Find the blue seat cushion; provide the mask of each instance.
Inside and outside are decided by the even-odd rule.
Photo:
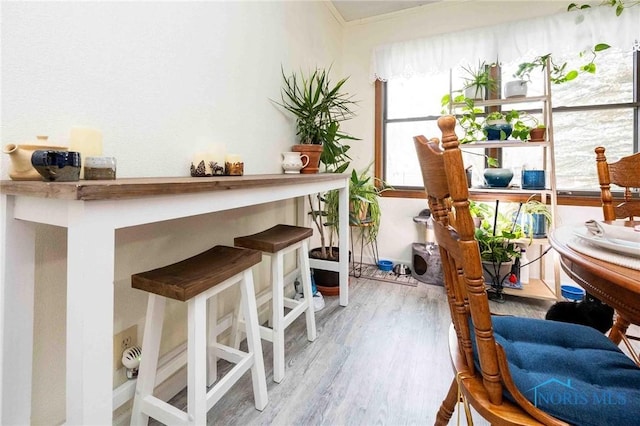
[[[504,348],[512,378],[519,391],[535,406],[557,418],[575,425],[625,425],[640,424],[640,368],[604,335],[591,327],[554,321],[506,316],[494,316],[493,321],[494,339]],[[475,360],[478,365],[477,349],[473,338]],[[505,389],[505,397],[514,402],[513,398]]]

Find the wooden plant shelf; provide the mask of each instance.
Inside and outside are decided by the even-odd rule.
[[[504,294],[512,296],[532,298],[546,300],[551,300],[556,301],[558,299],[553,290],[554,285],[550,286],[544,281],[539,279],[531,278],[527,284],[524,284],[522,289],[518,289],[504,288]]]

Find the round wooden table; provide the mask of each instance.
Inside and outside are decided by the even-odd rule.
[[[619,318],[612,328],[609,336],[612,341],[618,344],[621,339],[620,333],[625,333],[629,323],[640,324],[640,270],[620,266],[579,252],[569,247],[566,243],[571,241],[572,233],[560,228],[550,233],[549,238],[550,245],[560,254],[560,266],[568,275],[588,292],[614,308],[618,314]]]

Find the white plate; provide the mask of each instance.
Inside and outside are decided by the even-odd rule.
[[[574,235],[599,247],[619,253],[625,254],[636,258],[640,258],[640,244],[630,241],[615,239],[608,239],[593,235],[586,228],[576,228],[574,231]]]

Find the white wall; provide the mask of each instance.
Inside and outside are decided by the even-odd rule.
[[[370,78],[370,57],[372,50],[376,46],[393,42],[427,37],[437,34],[525,19],[561,12],[567,8],[564,2],[538,1],[534,2],[512,1],[451,1],[436,3],[396,14],[347,24],[345,31],[343,66],[344,74],[350,76],[350,87],[360,100],[358,117],[344,125],[350,133],[363,139],[363,142],[353,142],[350,153],[354,160],[355,168],[362,169],[374,160],[374,86]],[[426,207],[426,199],[413,199],[381,198],[382,221],[378,241],[380,258],[411,264],[411,242],[424,242],[424,226],[413,223],[413,217]]]
[[[215,144],[226,144],[227,150],[244,156],[246,174],[281,173],[281,153],[295,143],[293,122],[269,101],[280,97],[281,65],[286,71],[332,66],[336,76],[341,72],[342,28],[323,2],[2,2],[2,145],[35,140],[36,135],[49,135],[51,142],[67,146],[71,126],[91,126],[102,130],[104,154],[118,158],[118,177],[161,176],[187,176],[192,155]],[[130,274],[179,260],[219,243],[230,244],[234,236],[257,231],[276,223],[292,223],[296,217],[293,201],[269,205],[122,230],[116,233],[116,249],[114,333],[138,323],[140,335],[145,306],[145,295],[130,288]],[[36,316],[32,424],[58,424],[64,421],[66,230],[44,226],[38,228],[36,261]],[[169,305],[165,349],[184,339],[184,307],[177,303]],[[2,179],[8,179],[8,156],[2,155]]]

